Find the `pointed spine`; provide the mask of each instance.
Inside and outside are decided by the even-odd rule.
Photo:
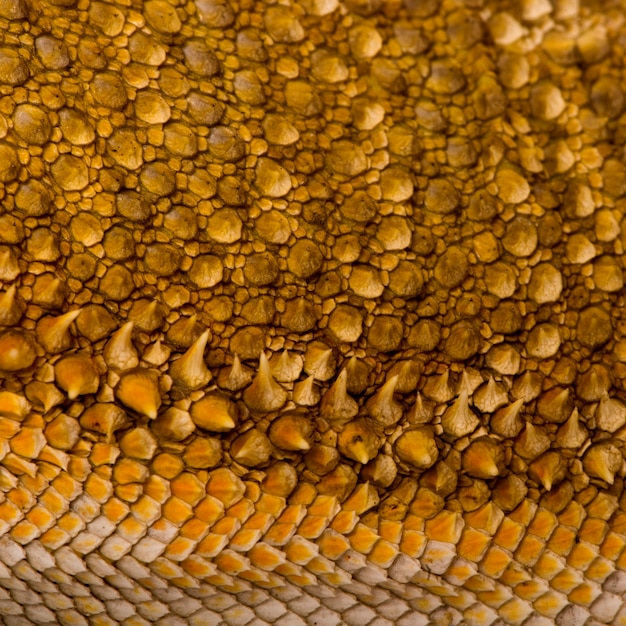
[[[168,361],[171,351],[169,347],[164,345],[160,339],[146,347],[142,354],[141,359],[143,362],[148,364],[152,367],[159,367]]]
[[[322,417],[332,422],[345,423],[358,414],[358,403],[347,394],[347,372],[345,367],[340,373],[335,382],[331,387],[324,395],[321,402],[320,410]]]
[[[139,329],[147,332],[151,332],[161,326],[162,318],[160,314],[159,305],[155,299],[149,302],[141,301],[142,306],[137,311],[136,315],[133,316],[133,320]]]
[[[267,463],[273,450],[272,444],[267,436],[256,428],[252,428],[235,439],[232,443],[230,449],[230,454],[235,461],[240,464],[249,467],[255,467]]]
[[[394,443],[394,450],[399,459],[403,462],[419,470],[423,470],[432,467],[438,458],[439,453],[435,437],[431,429],[427,427],[417,427],[404,431]]]
[[[394,399],[394,394],[398,380],[398,376],[396,375],[389,379],[375,395],[367,402],[366,407],[370,416],[378,423],[385,427],[389,427],[395,425],[401,418],[403,413],[402,408]]]
[[[526,403],[528,403],[537,398],[541,390],[542,384],[541,376],[536,372],[526,371],[515,385],[514,384],[513,393],[514,397],[521,399]]]
[[[611,486],[615,481],[615,476],[622,466],[623,462],[623,456],[617,447],[610,441],[603,441],[594,444],[588,448],[583,458],[583,468],[588,475],[593,478],[599,478],[607,483]]]
[[[595,417],[598,428],[612,433],[620,429],[626,422],[626,406],[618,400],[609,398],[608,394],[604,393],[596,410]]]
[[[314,344],[305,356],[304,369],[306,373],[314,375],[317,380],[324,381],[329,380],[334,374],[335,370],[335,366],[332,349],[328,347]]]
[[[295,413],[289,413],[276,418],[271,424],[268,431],[269,439],[275,446],[284,450],[297,451],[306,451],[310,449],[311,445],[310,439],[313,432],[313,422],[302,415]]]
[[[432,420],[434,413],[433,408],[429,403],[425,402],[420,392],[417,392],[415,402],[408,415],[408,421],[412,424],[426,424]]]
[[[429,379],[424,387],[423,391],[424,395],[438,403],[445,403],[450,401],[454,396],[449,384],[449,371],[446,369],[442,374]]]
[[[132,343],[132,332],[135,322],[129,321],[113,334],[104,349],[103,355],[108,367],[122,371],[135,368],[139,365],[139,361],[138,354]]]
[[[464,390],[467,394],[470,399],[478,386],[482,383],[482,378],[477,382],[472,380],[467,370],[463,370],[458,390],[458,395]]]
[[[497,477],[502,471],[504,467],[504,453],[500,443],[489,437],[480,437],[474,441],[462,452],[462,465],[464,470],[471,476],[478,478],[487,480]]]
[[[304,380],[295,384],[293,392],[293,399],[295,403],[301,406],[314,406],[318,404],[320,399],[319,389],[315,385],[315,378],[312,374]]]
[[[189,317],[183,318],[177,321],[168,331],[166,337],[167,342],[179,348],[189,348],[197,334],[197,315],[194,314]]]
[[[69,327],[79,315],[81,310],[79,309],[64,314],[57,317],[45,317],[38,322],[36,330],[37,340],[48,353],[55,354],[62,352],[70,348],[72,338],[69,332]]]
[[[552,487],[559,483],[564,479],[567,469],[567,464],[560,454],[554,451],[547,451],[542,455],[530,464],[529,469],[530,475],[538,480],[547,491],[551,491]]]
[[[374,428],[370,421],[366,419],[358,419],[349,423],[339,435],[338,440],[338,448],[341,454],[347,458],[354,460],[362,464],[366,464],[376,456],[382,442],[376,433]]]
[[[216,432],[227,432],[233,429],[236,425],[236,419],[238,415],[237,405],[229,399],[217,394],[208,394],[192,405],[190,413],[195,425]]]
[[[352,356],[345,366],[347,373],[347,389],[349,392],[357,395],[362,392],[367,388],[369,379],[369,369],[367,365],[356,357]]]
[[[525,428],[517,438],[514,447],[514,451],[527,460],[533,460],[548,449],[551,444],[549,437],[543,428],[539,426],[535,427],[532,423],[527,422]]]
[[[396,386],[396,391],[403,394],[414,392],[417,388],[423,369],[423,365],[417,361],[411,360],[406,360],[398,362],[392,367],[388,375],[390,377],[397,374],[398,376],[398,382]]]
[[[2,295],[0,298],[0,325],[9,326],[17,325],[22,316],[22,310],[16,298],[16,285],[11,285]]]
[[[587,431],[580,423],[578,408],[574,408],[570,416],[565,423],[561,425],[556,434],[556,441],[561,448],[578,449],[585,441],[588,435]]]
[[[479,424],[479,420],[474,414],[469,407],[467,394],[464,390],[459,396],[452,406],[447,409],[441,419],[441,423],[445,433],[450,436],[455,437],[462,437],[469,434],[475,430]]]
[[[506,438],[511,438],[517,436],[523,428],[524,423],[520,415],[521,409],[523,405],[524,401],[520,398],[510,405],[500,408],[493,416],[490,421],[491,427],[494,432],[499,435]]]
[[[248,371],[242,366],[239,356],[235,354],[232,365],[228,368],[224,368],[220,373],[218,380],[219,386],[230,391],[238,391],[249,385],[252,379],[252,377]]]
[[[564,388],[555,387],[540,396],[537,402],[537,412],[545,419],[554,423],[563,423],[569,416],[573,408],[573,402],[571,398],[569,389]]]
[[[484,413],[491,413],[506,403],[508,396],[501,388],[500,389],[491,375],[486,384],[476,391],[474,395],[474,406]]]
[[[100,383],[98,373],[92,359],[80,354],[75,354],[63,358],[55,364],[55,376],[57,384],[66,392],[70,400],[74,400],[80,395],[96,393]]]
[[[0,249],[0,280],[8,282],[15,280],[20,273],[20,269],[16,258],[9,247],[5,247],[4,249]]]
[[[161,403],[161,397],[156,374],[152,370],[136,369],[124,374],[121,378],[115,390],[116,397],[126,406],[151,419],[156,419]]]
[[[259,370],[252,383],[243,393],[243,399],[246,404],[252,411],[260,413],[265,413],[278,410],[284,405],[287,399],[287,393],[272,377],[268,360],[265,353],[261,353],[259,364]]]
[[[209,331],[205,330],[185,353],[185,354],[169,366],[169,374],[177,385],[185,389],[192,390],[196,390],[206,385],[210,381],[212,376],[205,363],[204,358],[204,353],[209,337]]]
[[[270,364],[272,373],[275,379],[280,382],[293,382],[299,378],[303,366],[302,359],[298,354],[290,354],[286,349],[276,358],[272,358]]]
[[[52,280],[43,287],[40,287],[40,291],[38,291],[37,296],[43,301],[54,301],[55,298],[61,286],[61,281],[59,278],[55,278]]]

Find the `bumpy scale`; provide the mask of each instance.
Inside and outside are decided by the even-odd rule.
[[[277,3],[240,0],[149,0],[134,3],[91,0],[0,0],[0,567],[2,621],[8,624],[399,624],[623,625],[626,621],[625,315],[623,307],[626,175],[624,156],[624,2],[457,0],[308,0]]]

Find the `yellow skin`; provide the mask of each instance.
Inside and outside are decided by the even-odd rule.
[[[0,392],[0,551],[11,600],[4,600],[5,621],[109,624],[170,619],[191,623],[371,623],[377,616],[389,623],[623,623],[623,549],[624,407],[621,396],[626,350],[622,333],[624,144],[623,0],[607,6],[528,0],[506,6],[499,0],[305,0],[288,5],[228,0],[151,0],[130,3],[83,0],[0,1]]]

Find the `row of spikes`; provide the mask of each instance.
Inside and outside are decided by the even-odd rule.
[[[474,371],[470,377],[465,369],[456,393],[449,382],[449,373],[447,367],[439,376],[429,377],[422,391],[427,398],[441,404],[449,402],[465,387],[472,405],[484,413],[491,413],[508,402],[508,394],[503,385],[495,382],[491,376],[485,385],[480,373]],[[68,350],[72,344],[72,336],[69,331],[71,325],[79,316],[81,308],[56,317],[43,317],[37,323],[35,334],[38,342],[48,354],[57,354]],[[129,322],[117,331],[108,345],[104,357],[109,367],[122,370],[138,366],[139,357],[131,342],[133,324]],[[302,370],[302,357],[283,353],[276,364],[272,363],[272,372],[279,382],[293,382],[298,379]],[[16,299],[16,286],[12,285],[0,298],[0,326],[10,326],[17,324],[23,312]],[[315,380],[327,381],[335,375],[332,349],[327,346],[320,346],[313,363],[306,368],[308,373],[315,374]],[[601,398],[611,384],[607,373],[601,374],[592,367],[584,377],[584,385],[581,393],[583,399],[596,400]],[[541,389],[541,380],[535,380],[536,373],[528,372],[523,375],[519,390],[514,396],[531,400]],[[417,387],[417,376],[412,372],[400,371],[399,391],[405,393]],[[204,386],[211,378],[199,367],[197,371],[197,381],[191,380],[184,387]],[[245,386],[249,382],[241,373],[242,380],[225,381],[225,387],[234,391]],[[192,316],[185,325],[185,333],[191,332],[196,323],[196,317]],[[153,350],[156,358],[150,359],[157,365],[161,365],[169,358],[169,354],[158,364],[159,345]],[[347,367],[353,370],[355,358]],[[412,381],[406,385],[407,376],[412,377]],[[184,373],[183,362],[180,366],[182,377]],[[202,344],[203,333],[197,343]],[[229,382],[236,386],[230,388]]]
[[[519,413],[523,402],[518,401],[497,412],[492,418],[492,431],[503,436],[515,437],[515,453],[527,462],[534,474],[548,491],[568,467],[563,456],[550,448],[574,449],[582,459],[587,474],[612,484],[623,462],[619,443],[608,440],[592,443],[587,430],[580,422],[576,408],[552,438],[544,428],[522,420]],[[196,425],[220,432],[232,430],[236,423],[229,399],[209,393],[191,406],[191,414],[175,406],[159,411],[162,399],[156,371],[143,368],[134,368],[123,373],[115,387],[115,395],[122,404],[153,420],[154,432],[168,440],[182,440],[193,431]],[[435,431],[450,440],[476,432],[472,445],[481,445],[486,449],[465,469],[473,475],[488,479],[500,475],[502,470],[496,458],[501,451],[497,438],[481,436],[480,421],[470,409],[466,390],[462,389],[456,401],[445,409],[438,427],[426,427],[414,422],[406,429],[396,432],[392,438],[395,453],[401,462],[420,471],[432,467],[439,455]],[[367,402],[369,418],[357,418],[358,404],[348,396],[343,372],[322,400],[321,414],[338,432],[338,450],[344,456],[365,465],[376,458],[383,441],[380,417],[403,414],[393,399],[393,384],[387,385]],[[71,397],[98,392],[100,378],[92,360],[83,354],[73,354],[59,360],[54,367],[57,384]],[[285,410],[270,425],[270,441],[283,450],[306,451],[311,446],[312,423],[310,418]],[[86,409],[80,420],[84,428],[101,432],[111,440],[112,430],[129,427],[130,422],[109,397]],[[251,385],[244,390],[244,402],[251,405],[259,395],[268,397],[274,403],[277,389],[284,401],[288,393],[273,380],[267,360],[263,354],[257,375]],[[235,443],[231,453],[241,461],[253,456],[249,449],[255,446],[254,429]],[[596,413],[611,412],[611,399],[603,399]],[[17,399],[4,393],[14,405]],[[258,435],[264,442],[268,438]]]
[[[356,418],[359,411],[359,404],[347,394],[345,368],[321,400],[320,414],[341,434],[339,444],[344,455],[361,463],[367,463],[376,455],[379,448],[381,429],[395,425],[403,416],[403,409],[393,398],[397,376],[388,381],[365,405],[372,422]],[[552,446],[552,440],[543,428],[524,421],[520,415],[523,401],[519,400],[495,412],[491,419],[491,430],[497,435],[508,438],[516,438],[515,452],[528,461],[538,458]],[[156,372],[136,367],[122,375],[115,391],[117,399],[124,405],[153,420],[158,417],[161,401]],[[420,468],[431,466],[437,456],[432,430],[418,427],[430,421],[432,414],[426,415],[419,395],[408,422],[415,427],[401,435],[405,438],[399,442],[398,456],[411,465]],[[252,410],[272,406],[270,412],[279,411],[285,404],[289,395],[272,377],[267,359],[263,353],[257,375],[243,393],[243,401]],[[96,369],[90,369],[87,362],[78,364],[79,360],[89,360],[82,355],[72,355],[58,362],[57,382],[74,398],[79,393],[94,393],[97,389],[98,379]],[[440,424],[444,437],[452,440],[472,434],[480,425],[480,420],[469,407],[467,389],[462,389],[457,400],[445,409]],[[578,410],[574,409],[569,417],[556,432],[556,442],[559,448],[579,450],[589,438],[588,430],[580,423]],[[229,400],[205,396],[207,406],[197,407],[197,413],[211,413],[213,418],[202,424],[210,430],[226,431],[234,428],[235,422],[228,408]],[[310,428],[310,421],[289,415],[286,419],[292,434],[283,438],[287,443],[278,447],[296,450],[309,449],[303,443]],[[618,402],[605,397],[600,403],[596,412],[599,420],[607,420],[625,407]],[[612,484],[615,472],[596,470],[595,475]],[[179,410],[171,407],[163,422],[176,421]],[[197,356],[192,347],[190,357],[196,362]],[[72,380],[78,387],[66,384]],[[304,436],[296,437],[301,429]],[[190,425],[192,420],[185,416]]]
[[[460,381],[456,402],[444,416],[444,429],[451,435],[459,437],[474,431],[478,420],[469,407],[470,403],[482,413],[496,413],[495,428],[502,436],[510,436],[508,424],[514,424],[524,403],[531,400],[532,391],[521,388],[522,397],[510,405],[507,391],[491,377],[481,386],[482,378],[477,381],[464,371]],[[302,371],[302,360],[297,354],[293,360],[285,350],[278,359],[277,366],[271,369],[265,353],[261,355],[257,375],[244,393],[244,400],[249,408],[256,413],[269,413],[281,409],[287,401],[287,393],[275,378],[285,382],[295,382]],[[210,331],[205,331],[184,354],[170,365],[168,372],[175,384],[182,389],[192,391],[206,386],[213,377],[204,362],[204,354]],[[353,357],[321,399],[321,412],[330,422],[344,423],[358,414],[359,405],[347,392],[348,372],[357,360]],[[399,374],[390,377],[366,404],[370,416],[384,427],[394,426],[402,417],[404,410],[393,398],[400,378]],[[117,331],[105,348],[104,357],[110,367],[122,370],[137,367],[139,358],[131,342],[132,321]],[[596,416],[599,427],[610,432],[616,432],[626,421],[626,407],[603,391]],[[445,404],[454,398],[447,368],[441,375],[430,378],[423,390],[425,396],[441,404]],[[219,386],[236,392],[250,384],[251,376],[242,366],[236,354],[231,369],[218,380]],[[320,401],[319,391],[314,387],[315,374],[311,374],[308,378],[294,385],[293,398],[295,403],[302,406],[316,406]],[[543,410],[558,417],[569,404],[569,389],[556,389]],[[432,419],[432,410],[418,393],[411,421],[423,423]],[[323,362],[332,353],[329,349],[319,357]],[[317,365],[317,369],[324,367],[322,363]]]
[[[443,414],[442,423],[445,432],[450,436],[461,437],[474,431],[478,424],[478,419],[469,407],[470,403],[482,413],[493,413],[503,407],[493,418],[493,427],[496,433],[506,437],[515,436],[511,431],[517,429],[517,420],[523,401],[532,399],[533,390],[521,388],[522,397],[507,407],[508,392],[490,376],[487,382],[481,385],[482,377],[477,380],[464,371],[459,385],[457,401]],[[254,413],[269,413],[281,409],[287,401],[288,393],[276,382],[275,377],[284,382],[295,382],[302,372],[302,358],[284,351],[278,358],[276,366],[271,368],[265,355],[261,354],[258,372],[252,383],[244,392],[244,402]],[[211,333],[206,329],[185,353],[169,366],[168,374],[179,389],[188,392],[203,388],[211,381],[212,375],[205,363],[204,353]],[[347,392],[348,372],[357,360],[353,357],[321,399],[321,412],[330,422],[341,426],[358,414],[360,406]],[[107,342],[103,355],[106,365],[115,370],[124,371],[138,367],[141,360],[132,342],[133,322],[126,322]],[[37,324],[37,339],[50,354],[62,352],[71,346],[70,326],[80,313],[80,309],[59,316],[42,318]],[[400,376],[395,374],[389,378],[379,390],[366,404],[369,414],[383,427],[391,427],[398,423],[404,414],[404,408],[393,399]],[[314,385],[317,373],[322,373],[321,379],[327,377],[326,364],[332,350],[328,348],[320,353],[313,373],[305,380],[295,384],[292,396],[295,403],[304,406],[316,406],[320,400],[320,393]],[[614,432],[626,423],[626,407],[603,391],[596,413],[597,425],[603,430]],[[447,368],[441,375],[429,378],[423,390],[424,395],[440,404],[448,403],[454,397]],[[236,355],[232,367],[218,379],[218,385],[234,392],[249,386],[251,376],[242,366]],[[569,389],[555,388],[544,409],[548,414],[565,417],[563,413],[569,402]],[[432,413],[419,392],[410,421],[421,423],[431,420]],[[71,399],[93,387],[93,382],[81,382],[68,371],[69,378],[66,390]]]

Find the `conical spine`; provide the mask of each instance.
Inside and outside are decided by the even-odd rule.
[[[368,402],[366,406],[370,415],[376,422],[384,427],[389,427],[394,425],[399,422],[403,414],[402,408],[394,399],[394,393],[398,380],[398,376],[396,375],[389,379],[373,397]]]
[[[455,437],[462,437],[469,434],[475,430],[479,424],[479,420],[474,414],[469,407],[467,393],[462,391],[454,404],[447,409],[441,419],[441,423],[445,433],[450,436]]]
[[[16,285],[11,285],[0,298],[0,325],[9,326],[17,325],[22,316],[22,310],[17,300],[16,295],[17,290]]]
[[[113,334],[105,346],[103,354],[105,361],[110,368],[120,370],[126,370],[136,368],[139,364],[139,359],[138,354],[132,343],[131,339],[134,323],[129,321]]]
[[[322,416],[331,422],[344,423],[356,416],[358,412],[358,403],[347,394],[347,372],[345,367],[338,376],[335,382],[331,387],[324,395],[321,402],[320,411]]]
[[[171,364],[169,370],[169,374],[177,385],[189,390],[196,390],[208,384],[212,377],[211,373],[206,366],[204,359],[204,353],[209,337],[210,331],[206,330],[202,334],[187,351],[183,356]]]
[[[80,313],[80,309],[63,314],[57,317],[46,317],[39,321],[36,332],[38,341],[49,354],[56,354],[65,351],[71,347],[72,338],[69,332],[69,328]]]
[[[275,411],[281,408],[285,403],[287,399],[287,393],[272,377],[268,360],[265,353],[261,353],[258,372],[250,386],[244,391],[243,396],[244,401],[249,408],[253,411],[261,413]]]

